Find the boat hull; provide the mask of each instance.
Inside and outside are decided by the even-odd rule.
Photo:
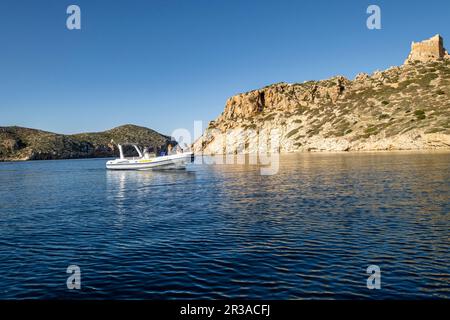
[[[181,169],[185,168],[188,163],[192,162],[193,154],[191,153],[182,153],[184,154],[179,154],[164,156],[148,159],[119,159],[111,160],[106,163],[106,168],[110,170],[153,170],[160,169],[158,170],[171,169]]]

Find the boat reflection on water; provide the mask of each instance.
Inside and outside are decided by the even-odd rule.
[[[180,189],[184,189],[188,187],[189,180],[195,179],[195,171],[171,169],[172,170],[106,170],[106,180],[107,198],[114,206],[117,210],[117,214],[136,214],[136,212],[131,213],[129,209],[131,205],[139,207],[140,213],[149,213],[158,211],[158,207],[164,204],[165,198],[169,198]]]

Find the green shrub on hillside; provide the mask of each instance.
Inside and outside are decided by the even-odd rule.
[[[416,110],[414,113],[414,114],[417,118],[418,120],[422,120],[426,118],[425,111],[423,110]]]

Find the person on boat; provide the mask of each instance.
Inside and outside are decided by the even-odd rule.
[[[167,147],[167,154],[170,155],[172,154],[172,148],[173,148],[171,144],[169,143]]]
[[[162,150],[162,147],[157,147],[157,154],[159,154],[159,156],[165,156],[166,154],[166,152]]]
[[[149,148],[147,147],[145,147],[143,151],[143,155],[144,159],[150,159],[150,155]]]

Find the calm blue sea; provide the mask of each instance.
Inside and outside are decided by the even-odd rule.
[[[282,156],[279,174],[261,177],[258,165],[192,165],[185,171],[108,172],[104,169],[106,159],[0,163],[0,299],[151,299],[200,298],[289,299],[308,298],[331,299],[395,299],[450,298],[450,153],[339,153],[335,154],[303,154]],[[81,270],[81,290],[69,290],[66,286],[68,265],[78,265]],[[371,264],[381,268],[381,289],[368,290],[366,269]]]

